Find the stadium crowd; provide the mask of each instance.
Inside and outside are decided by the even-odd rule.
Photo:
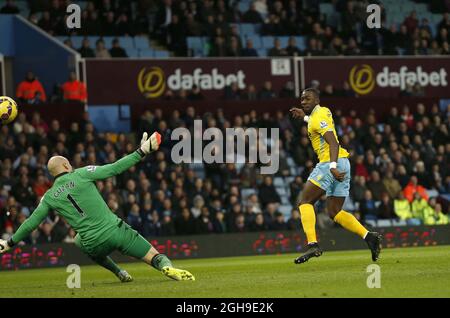
[[[97,133],[86,112],[82,122],[73,122],[68,130],[63,129],[57,119],[46,123],[37,112],[29,119],[22,112],[12,125],[2,127],[0,133],[0,232],[3,239],[8,238],[31,213],[52,183],[46,168],[47,159],[55,153],[69,158],[74,168],[90,165],[110,163],[135,150],[142,131],[159,131],[164,138],[160,150],[123,174],[107,180],[97,182],[98,189],[112,211],[145,236],[181,235],[273,230],[302,229],[297,207],[299,196],[316,159],[308,139],[306,126],[279,111],[274,115],[254,111],[228,119],[220,109],[212,113],[197,114],[194,107],[188,107],[184,113],[177,110],[169,112],[157,109],[143,113],[137,125],[136,133],[128,135]],[[350,151],[352,165],[351,210],[360,220],[395,219],[406,220],[412,224],[449,224],[448,207],[438,196],[450,192],[449,158],[450,150],[449,133],[450,105],[444,113],[435,105],[418,104],[412,109],[406,106],[401,109],[393,108],[386,119],[377,118],[372,110],[361,116],[354,109],[345,115],[338,110],[334,110],[334,118],[341,145]],[[261,175],[257,164],[204,164],[201,172],[188,164],[175,164],[171,161],[170,152],[173,145],[169,137],[173,129],[179,127],[192,128],[195,119],[202,119],[205,127],[224,129],[228,127],[271,127],[280,129],[280,170],[275,176]],[[75,233],[64,220],[52,213],[40,227],[27,239],[25,243],[72,242]],[[290,218],[279,211],[281,198],[274,183],[274,178],[280,178],[289,184],[292,209]],[[319,226],[332,226],[326,216],[324,199],[317,204]],[[288,161],[290,157],[300,169],[292,176]],[[245,195],[243,189],[254,189]]]
[[[300,35],[307,37],[306,49],[299,49],[293,36],[286,47],[282,47],[279,40],[275,38],[273,48],[268,50],[268,56],[290,56],[294,55],[309,56],[338,55],[440,55],[449,55],[450,32],[449,1],[434,1],[429,2],[416,0],[415,3],[426,3],[429,10],[442,14],[442,20],[435,24],[427,18],[420,17],[421,12],[397,12],[405,17],[400,25],[386,20],[386,14],[391,8],[387,5],[381,5],[383,26],[380,30],[367,29],[365,21],[367,17],[366,8],[370,3],[382,3],[378,1],[363,1],[341,0],[324,1],[306,0],[301,1],[289,0],[268,1],[264,0],[254,0],[245,12],[239,5],[239,1],[212,0],[196,1],[183,0],[139,1],[106,0],[88,1],[82,12],[81,19],[81,29],[67,29],[66,24],[67,14],[64,9],[71,1],[29,1],[29,20],[50,34],[58,36],[80,35],[127,36],[145,35],[170,49],[177,56],[190,56],[186,37],[193,36],[208,36],[207,56],[258,56],[251,38],[243,45],[236,23],[248,23],[260,26],[259,35],[288,36]],[[83,56],[104,58],[124,56],[124,51],[118,48],[114,54],[105,49],[103,42],[98,40],[95,51],[87,40],[80,48],[76,48]],[[0,9],[1,13],[18,13],[20,9],[10,0]],[[320,3],[331,3],[333,12],[321,12]],[[65,44],[72,46],[70,39]]]

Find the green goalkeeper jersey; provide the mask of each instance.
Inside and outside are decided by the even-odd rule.
[[[46,192],[38,206],[32,214],[19,228],[12,238],[12,243],[18,243],[28,236],[47,216],[50,210],[54,210],[60,215],[64,217],[73,229],[77,232],[85,246],[96,246],[108,240],[112,229],[117,226],[120,220],[109,208],[98,191],[96,187],[95,181],[108,178],[119,174],[125,171],[140,161],[142,157],[138,152],[134,152],[117,161],[114,163],[101,166],[88,166],[74,170],[73,172],[60,174],[55,179],[53,186]]]

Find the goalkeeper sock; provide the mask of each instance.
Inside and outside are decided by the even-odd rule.
[[[316,219],[313,205],[309,204],[301,204],[299,207],[303,229],[305,233],[307,238],[308,244],[315,243],[317,243],[316,232],[315,227]]]
[[[91,257],[91,259],[99,265],[107,269],[112,272],[116,275],[121,271],[120,267],[108,256],[104,257]]]
[[[351,214],[343,210],[342,210],[334,217],[334,221],[339,224],[344,228],[358,235],[364,239],[368,232],[368,230]]]
[[[151,261],[151,265],[156,269],[160,271],[165,267],[167,266],[169,267],[173,267],[171,262],[166,255],[162,254],[158,254],[154,256]]]

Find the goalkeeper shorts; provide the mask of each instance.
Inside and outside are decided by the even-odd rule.
[[[99,257],[106,256],[117,250],[123,254],[129,256],[139,259],[141,259],[148,253],[152,246],[145,238],[125,222],[121,221],[118,225],[112,232],[107,240],[101,244],[92,246],[93,245],[88,246],[83,243],[79,235],[75,236],[75,243],[82,251],[90,256]]]

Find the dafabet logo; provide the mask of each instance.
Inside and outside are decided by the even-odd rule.
[[[413,86],[418,83],[422,87],[448,87],[447,76],[447,72],[445,68],[441,68],[428,72],[424,70],[422,66],[417,66],[414,68],[409,68],[404,65],[392,70],[389,66],[384,66],[381,71],[375,72],[373,67],[367,64],[357,64],[352,67],[349,73],[349,83],[354,92],[360,95],[366,95],[372,92],[376,88],[397,88],[404,91],[409,86]]]
[[[147,98],[156,98],[162,95],[165,89],[166,83],[165,85],[164,73],[162,69],[158,67],[151,67],[148,71],[147,68],[142,68],[138,75],[138,80],[137,82],[139,91]]]
[[[374,72],[373,68],[367,64],[357,65],[353,66],[350,72],[349,77],[349,82],[351,87],[357,94],[361,95],[365,95],[370,93],[375,87]]]
[[[147,98],[156,98],[162,95],[166,88],[175,91],[182,89],[187,91],[192,89],[194,85],[198,86],[202,91],[215,90],[222,90],[227,86],[235,82],[241,90],[246,88],[245,78],[246,78],[245,74],[243,70],[238,70],[234,73],[223,74],[216,68],[211,69],[209,72],[205,72],[202,68],[196,68],[192,70],[192,73],[183,73],[180,68],[175,69],[172,74],[166,75],[160,67],[154,67],[148,68],[144,67],[139,71],[137,78],[137,83],[139,91]]]

